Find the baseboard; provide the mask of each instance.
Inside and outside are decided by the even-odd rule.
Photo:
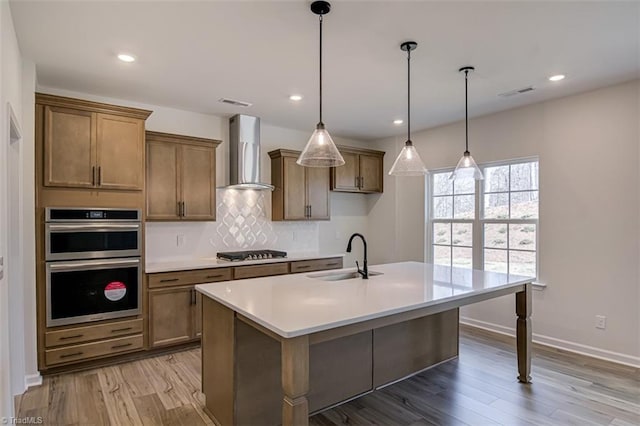
[[[25,389],[28,389],[33,386],[38,386],[42,384],[43,380],[42,376],[38,373],[34,374],[33,374],[25,376]]]
[[[594,347],[552,337],[533,333],[533,342],[542,345],[582,355],[607,361],[636,368],[640,368],[640,357],[637,357],[625,354],[601,349]],[[513,337],[515,336],[515,328],[511,328],[496,324],[465,317],[460,317],[460,323],[470,326]]]

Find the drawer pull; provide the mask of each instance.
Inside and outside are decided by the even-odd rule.
[[[111,330],[112,333],[115,333],[127,331],[132,329],[132,327],[128,327],[124,328],[116,329]]]
[[[65,358],[78,356],[83,355],[83,352],[79,351],[81,352],[77,352],[68,354],[61,355],[60,358]]]
[[[112,351],[114,349],[126,348],[124,347],[132,346],[132,343],[125,343],[127,344],[122,344],[113,346],[111,347]]]
[[[179,278],[173,278],[169,279],[161,279],[160,282],[174,282],[179,281]]]
[[[339,262],[336,262],[332,263],[327,263],[326,266],[338,266],[339,264]]]
[[[67,336],[60,337],[60,340],[65,340],[78,338],[83,337],[83,334],[79,334],[75,335]]]
[[[210,275],[205,278],[209,279],[216,278],[221,278],[225,276],[224,274],[219,274],[215,275]]]
[[[306,269],[310,267],[310,265],[300,265],[302,266],[297,266],[298,269]]]

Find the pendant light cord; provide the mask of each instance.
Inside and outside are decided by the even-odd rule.
[[[410,140],[411,132],[411,120],[410,97],[410,70],[411,50],[411,46],[407,50],[407,77],[408,75],[407,82],[407,132],[408,136],[407,137],[407,142],[411,144],[411,138]]]
[[[322,63],[322,36],[323,20],[323,16],[319,14],[319,123],[323,125],[322,114],[322,68],[323,70]]]
[[[469,70],[465,70],[465,142],[466,146],[465,150],[465,154],[469,152],[468,147],[468,74]]]

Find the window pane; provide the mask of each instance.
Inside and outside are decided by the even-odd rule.
[[[484,270],[488,271],[497,272],[507,273],[508,268],[507,259],[508,252],[504,250],[484,249]]]
[[[511,218],[516,219],[533,219],[538,218],[538,191],[528,191],[524,192],[511,193]]]
[[[484,169],[484,184],[485,192],[494,192],[509,191],[509,167],[507,164],[506,166],[488,167]]]
[[[529,276],[536,277],[536,252],[509,251],[509,273],[519,275]]]
[[[473,219],[475,216],[475,195],[455,195],[454,198],[454,219]]]
[[[452,244],[460,246],[467,246],[471,247],[473,239],[473,223],[453,223],[453,229]]]
[[[475,179],[471,178],[463,178],[461,179],[456,179],[454,183],[454,194],[475,194]]]
[[[434,264],[440,265],[451,266],[451,247],[443,246],[433,246],[434,252]]]
[[[509,217],[509,194],[489,194],[484,196],[484,218],[499,219],[505,219]]]
[[[453,196],[444,196],[442,197],[434,197],[434,219],[448,219],[452,218],[452,212]]]
[[[538,162],[530,162],[528,163],[524,163],[511,165],[510,185],[512,190],[538,190]]]
[[[536,250],[536,224],[509,224],[509,249],[528,250]]]
[[[484,224],[484,246],[488,248],[507,248],[507,224]]]
[[[451,195],[453,192],[453,181],[450,180],[449,177],[451,173],[447,172],[448,173],[438,173],[433,175],[433,191],[434,191],[433,195],[437,196],[438,195]]]
[[[451,223],[434,223],[433,228],[433,243],[436,244],[451,245]]]
[[[472,249],[463,247],[453,247],[453,262],[452,266],[465,268],[472,269],[473,264],[472,259]]]

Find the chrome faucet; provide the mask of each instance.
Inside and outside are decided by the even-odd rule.
[[[361,271],[358,261],[356,261],[357,271],[362,277],[364,280],[369,278],[368,274],[367,259],[367,244],[364,236],[358,233],[354,233],[349,239],[347,249],[346,247],[346,252],[350,253],[352,249],[352,240],[356,237],[360,237],[362,240],[364,248],[364,266]]]

